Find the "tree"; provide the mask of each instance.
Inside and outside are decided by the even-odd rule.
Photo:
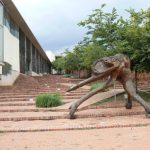
[[[148,62],[150,61],[150,9],[149,9],[146,11],[140,10],[142,11],[136,12],[134,11],[136,10],[131,9],[127,11],[130,13],[130,17],[129,24],[126,28],[125,36],[126,38],[127,44],[129,48],[126,51],[126,52],[130,57],[131,58],[134,70],[140,71],[150,71],[149,64]]]
[[[56,59],[52,64],[55,70],[56,69],[58,72],[58,74],[62,74],[62,72],[64,69],[65,64],[64,57],[63,57]]]
[[[111,13],[103,12],[103,8],[107,5],[103,4],[100,9],[93,10],[93,14],[89,15],[87,19],[86,20],[79,23],[79,25],[80,25],[87,28],[88,32],[87,31],[88,42],[86,43],[92,43],[93,47],[95,46],[99,46],[104,49],[102,51],[106,51],[105,55],[112,55],[116,53],[125,53],[131,58],[132,62],[133,69],[139,71],[150,71],[149,63],[150,59],[150,8],[146,11],[141,10],[137,12],[136,13],[134,9],[127,10],[130,15],[130,17],[128,20],[124,20],[122,17],[118,17],[117,10],[113,8]],[[99,51],[97,51],[97,55],[99,55]]]
[[[118,15],[116,10],[114,7],[111,13],[107,13],[103,12],[103,8],[107,5],[103,4],[100,9],[97,9],[93,11],[93,14],[89,15],[88,19],[79,23],[80,26],[86,27],[88,31],[87,33],[88,37],[92,37],[90,38],[90,42],[91,42],[97,45],[105,47],[106,50],[112,50],[116,49],[116,41],[120,40],[120,36],[119,36],[118,32],[122,24],[123,24],[122,19],[118,19]]]
[[[98,59],[102,58],[102,57],[106,56],[106,52],[105,52],[103,47],[95,44],[89,44],[83,48],[84,50],[84,55],[83,62],[86,69],[91,69],[91,65],[94,64],[92,63]]]
[[[68,72],[72,72],[74,70],[78,70],[80,75],[80,70],[85,69],[90,69],[93,62],[105,56],[109,56],[118,53],[122,53],[127,55],[130,57],[132,64],[132,69],[139,72],[144,71],[150,71],[149,63],[150,61],[150,9],[145,11],[141,10],[137,12],[133,9],[126,10],[131,16],[126,20],[119,16],[116,9],[114,8],[108,13],[103,10],[106,5],[104,4],[98,9],[94,10],[92,14],[85,20],[79,23],[80,26],[87,28],[87,33],[85,38],[80,43],[76,45],[72,52],[67,51],[65,52],[66,56],[64,57],[65,63],[64,67]]]

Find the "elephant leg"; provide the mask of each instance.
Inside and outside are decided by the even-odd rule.
[[[126,92],[127,92],[131,99],[135,100],[136,101],[142,105],[147,113],[148,114],[150,114],[150,105],[149,105],[137,94],[135,89],[131,80],[126,80],[128,81],[123,82],[123,85]]]
[[[72,104],[69,109],[70,109],[70,114],[69,112],[70,118],[71,119],[75,119],[75,118],[74,114],[77,109],[79,106],[80,105],[89,98],[101,91],[112,84],[111,80],[112,82],[112,78],[109,78],[104,84],[103,86],[97,89],[92,91],[84,96],[80,99]]]
[[[127,100],[126,105],[125,104],[126,109],[132,109],[132,101],[130,95],[128,93],[128,96],[126,100]]]

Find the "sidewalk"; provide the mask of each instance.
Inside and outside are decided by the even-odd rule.
[[[147,126],[143,127],[134,127],[122,128],[104,129],[82,130],[60,131],[46,132],[24,133],[0,133],[0,150],[149,150],[150,146],[150,141],[149,143],[150,135],[150,126]]]

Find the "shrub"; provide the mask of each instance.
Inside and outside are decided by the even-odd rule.
[[[61,97],[59,94],[55,94],[49,95],[51,94],[46,94],[44,95],[40,95],[36,97],[36,107],[42,107],[40,108],[51,107],[56,107],[61,105],[62,104]]]
[[[71,74],[65,74],[64,77],[67,78],[71,78]]]
[[[145,101],[150,102],[150,93],[142,91],[139,91],[138,93]]]
[[[91,91],[96,89],[102,87],[103,83],[95,83],[93,84],[92,84],[90,89]]]

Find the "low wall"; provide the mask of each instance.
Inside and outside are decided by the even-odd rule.
[[[10,73],[6,75],[1,75],[0,84],[0,86],[9,86],[13,85],[20,73],[16,71],[12,70],[11,73]]]
[[[87,70],[82,70],[80,71],[74,70],[72,73],[73,76],[77,78],[79,77],[80,78],[86,78],[90,77],[91,73],[91,71]]]
[[[150,81],[150,73],[138,73],[137,76],[138,80],[143,80],[148,81],[146,80]]]

